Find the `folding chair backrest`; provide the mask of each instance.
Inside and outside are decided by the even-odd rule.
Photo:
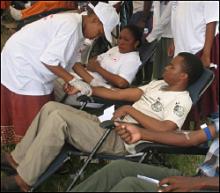
[[[191,99],[192,99],[193,104],[196,104],[201,96],[205,91],[211,84],[214,79],[214,74],[211,70],[207,69],[204,69],[204,71],[200,78],[193,84],[187,89],[189,91]]]
[[[140,73],[144,68],[145,66],[150,65],[151,60],[156,50],[157,44],[158,46],[157,41],[154,41],[150,43],[145,42],[144,41],[139,49],[138,49],[141,61],[142,62],[141,66],[140,66],[135,78],[133,81],[131,85],[140,86],[142,80],[140,80]]]

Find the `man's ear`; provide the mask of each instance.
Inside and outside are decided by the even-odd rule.
[[[181,75],[180,75],[182,80],[187,80],[188,82],[189,77],[187,73],[181,73]]]
[[[134,47],[135,45],[136,50],[140,44],[140,41],[136,41]]]

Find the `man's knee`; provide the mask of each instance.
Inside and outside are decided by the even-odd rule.
[[[58,106],[57,103],[58,102],[51,101],[47,102],[47,103],[43,105],[42,110],[43,111],[47,111],[49,113],[53,112],[53,111],[58,109],[57,106]]]

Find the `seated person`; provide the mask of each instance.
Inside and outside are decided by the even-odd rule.
[[[134,143],[141,139],[172,145],[183,146],[195,146],[213,138],[213,141],[203,163],[198,169],[196,175],[188,177],[180,176],[182,173],[174,169],[170,169],[162,167],[126,161],[115,161],[101,169],[83,182],[72,189],[72,192],[156,192],[160,190],[163,192],[186,192],[207,190],[219,190],[219,119],[216,118],[215,125],[208,125],[209,134],[206,134],[203,129],[187,133],[181,132],[158,132],[141,128],[131,124],[121,124],[115,123],[117,126],[116,131],[126,143]],[[138,178],[137,175],[145,176],[156,179],[160,181],[158,186],[153,183],[148,182],[143,179]],[[162,187],[167,183],[168,187]]]
[[[16,170],[17,174],[2,179],[2,191],[9,191],[17,187],[24,191],[28,191],[32,185],[34,185],[38,179],[44,172],[59,153],[66,141],[81,151],[91,152],[93,148],[97,143],[106,130],[100,127],[100,122],[97,116],[89,114],[66,105],[54,102],[50,102],[44,105],[28,129],[22,141],[18,143],[15,149],[12,153],[2,153],[1,165],[7,165]],[[192,54],[183,52],[178,54],[165,69],[163,76],[164,80],[151,82],[150,84],[139,88],[133,88],[112,90],[101,87],[93,87],[93,94],[99,96],[104,97],[108,99],[123,100],[135,102],[133,106],[123,106],[114,112],[113,120],[121,120],[125,122],[137,123],[150,130],[161,131],[173,131],[181,128],[192,104],[188,91],[186,91],[187,87],[196,81],[201,75],[203,71],[203,67],[202,63],[197,57]],[[101,152],[116,154],[127,154],[124,142],[117,133],[113,130],[108,137],[105,142],[99,150]],[[74,87],[71,91],[75,92]]]
[[[97,57],[90,59],[86,68],[80,63],[76,63],[73,67],[74,72],[80,76],[84,81],[88,83],[92,86],[100,86],[109,87],[111,86],[121,88],[127,88],[134,78],[141,63],[140,57],[137,49],[141,43],[142,32],[139,28],[133,25],[129,25],[124,27],[120,33],[118,41],[118,46],[112,48],[105,53],[102,54]]]
[[[90,59],[86,67],[80,63],[76,63],[73,67],[74,73],[74,77],[79,77],[77,78],[82,79],[89,84],[94,87],[100,86],[108,88],[113,87],[121,88],[125,88],[129,86],[134,78],[141,64],[140,56],[137,50],[141,43],[142,32],[139,28],[133,25],[129,25],[124,27],[120,33],[118,41],[118,46],[112,48],[106,52],[102,54],[97,57]],[[58,82],[55,82],[55,91],[56,101],[60,101],[61,96],[65,94],[61,93],[63,89],[59,88]],[[72,96],[67,98],[67,100],[63,103],[74,105],[79,105],[79,102],[76,101],[77,96]],[[68,83],[64,84],[64,88],[68,88]]]

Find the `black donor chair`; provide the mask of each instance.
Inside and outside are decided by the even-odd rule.
[[[56,171],[67,161],[71,159],[71,155],[84,156],[88,156],[84,164],[80,170],[76,174],[72,182],[69,186],[67,190],[68,192],[73,187],[92,159],[94,158],[111,159],[111,160],[118,159],[128,159],[133,161],[137,156],[140,163],[147,157],[151,157],[155,152],[160,153],[184,154],[191,154],[204,155],[208,150],[207,144],[199,146],[193,147],[181,147],[169,145],[154,143],[145,142],[141,143],[135,147],[136,154],[132,155],[119,156],[106,154],[101,154],[97,153],[99,149],[108,136],[111,131],[115,127],[113,122],[110,120],[108,121],[104,121],[99,125],[106,130],[102,137],[93,149],[92,152],[82,152],[78,150],[72,146],[68,144],[65,145],[57,157],[39,179],[33,187],[31,191],[33,191],[40,185],[50,176]],[[196,104],[201,96],[210,85],[214,79],[214,75],[212,71],[208,69],[205,69],[201,77],[192,85],[188,88],[193,104]],[[137,159],[134,160],[137,161]]]

